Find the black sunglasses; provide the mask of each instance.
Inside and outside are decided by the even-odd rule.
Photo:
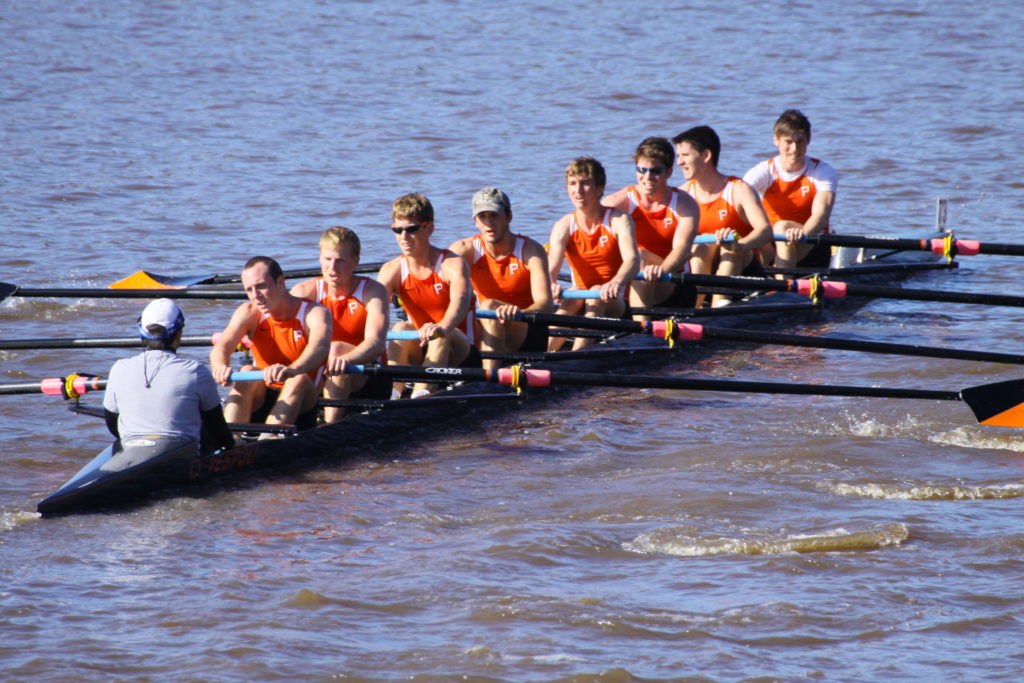
[[[402,234],[403,232],[411,234],[415,233],[423,226],[420,224],[413,224],[415,225],[399,226],[393,226],[390,228],[392,232],[398,235]]]
[[[636,165],[636,170],[637,174],[642,175],[648,173],[653,176],[659,176],[666,171],[666,167],[664,166],[647,167]]]

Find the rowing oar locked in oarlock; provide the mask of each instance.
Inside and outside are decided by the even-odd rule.
[[[755,393],[931,400],[959,400],[965,402],[982,425],[1024,428],[1024,380],[1013,380],[976,386],[954,391],[816,384],[785,383],[617,374],[587,373],[533,369],[516,366],[496,370],[444,367],[351,365],[345,370],[350,373],[377,376],[400,381],[459,382],[492,382],[507,385],[519,390],[528,387],[579,386]],[[72,375],[65,378],[54,378],[20,383],[0,384],[0,395],[39,393],[75,398],[88,392],[103,390],[107,381],[101,377]],[[262,381],[263,371],[232,372],[230,381]]]
[[[756,277],[674,273],[661,275],[660,280],[749,291],[770,291],[791,292],[814,298],[842,298],[848,296],[954,303],[977,304],[999,306],[1024,307],[1024,297],[1007,295],[906,288],[852,283],[822,279],[815,277],[795,279],[769,279]],[[600,290],[568,290],[561,293],[562,298],[581,299],[600,298]]]
[[[624,375],[545,370],[516,367],[493,370],[470,368],[428,368],[416,366],[353,366],[348,368],[347,372],[379,376],[394,380],[441,382],[479,381],[501,383],[515,388],[556,386],[558,385],[730,392],[932,400],[958,400],[966,403],[982,425],[1024,428],[1024,379],[976,386],[959,391],[952,391],[837,385],[764,382],[637,375]]]
[[[629,320],[537,313],[520,313],[515,318],[523,322],[575,328],[646,334],[672,342],[715,339],[777,345],[840,350],[896,355],[902,355],[1009,364],[1024,364],[1024,355],[1017,354],[857,340],[770,332],[759,330],[749,330],[712,327],[673,320],[640,322]],[[496,318],[494,311],[477,310],[476,315],[481,318]]]

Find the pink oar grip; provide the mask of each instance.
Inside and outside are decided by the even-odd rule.
[[[550,386],[551,382],[551,374],[549,370],[529,369],[522,372],[525,377],[527,386]],[[501,384],[512,384],[513,378],[513,370],[510,368],[500,368],[498,371],[498,379]]]
[[[843,282],[823,281],[819,281],[820,293],[827,298],[841,298],[847,296],[847,283]],[[805,279],[801,279],[796,281],[798,293],[804,296],[810,296],[812,292],[812,285],[810,280]]]
[[[699,340],[703,338],[703,325],[688,323],[676,323],[675,327],[678,331],[677,339],[688,340]],[[660,321],[653,321],[651,324],[651,335],[658,338],[665,338],[668,325],[664,320]]]
[[[50,395],[63,396],[63,391],[64,380],[61,378],[48,378],[40,381],[40,391],[45,394]]]

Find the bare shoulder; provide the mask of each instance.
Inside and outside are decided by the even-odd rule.
[[[603,206],[624,210],[628,205],[628,196],[630,188],[628,186],[617,191],[602,197],[601,202]]]
[[[366,298],[374,298],[387,299],[387,289],[384,284],[371,278],[367,278],[364,287],[364,294]]]
[[[316,279],[314,278],[297,283],[290,288],[290,293],[295,297],[313,299],[316,292]]]
[[[455,253],[456,255],[465,257],[471,250],[473,237],[467,237],[455,241],[450,245],[449,250]]]

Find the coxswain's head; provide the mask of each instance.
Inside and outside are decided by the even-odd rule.
[[[185,321],[184,313],[172,299],[162,298],[150,302],[145,308],[137,321],[138,334],[148,348],[157,349],[174,348],[173,342],[180,337]]]

